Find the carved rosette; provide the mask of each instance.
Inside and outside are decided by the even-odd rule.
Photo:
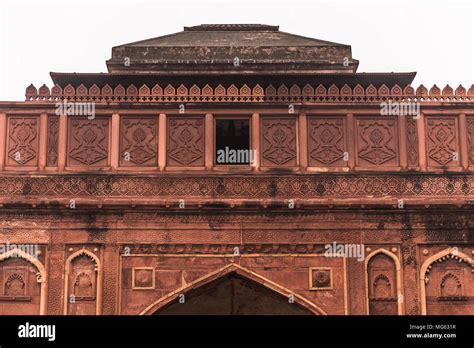
[[[358,160],[360,165],[375,166],[398,166],[398,150],[397,133],[396,120],[392,118],[382,119],[384,120],[362,118],[357,121],[358,131],[357,140]]]
[[[120,138],[120,166],[131,166],[135,165],[142,166],[157,166],[157,138],[158,122],[157,118],[149,118],[121,117]]]
[[[109,119],[101,117],[91,120],[81,117],[74,117],[70,119],[69,128],[68,164],[74,166],[99,166],[103,167],[108,165],[108,149],[109,127]]]
[[[168,136],[167,159],[168,166],[204,166],[204,117],[170,117],[168,123]]]
[[[296,159],[297,155],[296,150],[296,123],[295,119],[268,118],[262,117],[261,125],[262,163],[263,166],[296,166]]]
[[[459,152],[457,142],[457,135],[456,118],[452,117],[447,117],[443,118],[437,117],[427,118],[427,142],[428,164],[430,166],[455,166],[459,165]]]
[[[345,136],[344,122],[343,118],[315,118],[309,118],[309,162],[310,166],[344,166]]]
[[[8,124],[7,153],[8,154],[7,163],[8,165],[17,166],[33,166],[37,165],[38,139],[38,133],[39,121],[37,117],[8,117]]]

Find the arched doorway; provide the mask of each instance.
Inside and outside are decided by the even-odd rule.
[[[208,274],[160,298],[151,304],[139,314],[144,315],[195,315],[209,314],[215,315],[326,315],[325,311],[316,304],[284,287],[262,276],[239,265],[233,263]]]
[[[258,283],[232,272],[222,277],[208,283],[196,289],[192,289],[182,296],[177,298],[152,314],[157,315],[198,315],[202,314],[213,315],[309,315],[314,314],[306,308],[296,303],[290,303],[288,298]]]

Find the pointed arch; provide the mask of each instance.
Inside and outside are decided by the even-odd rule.
[[[44,266],[37,258],[30,254],[18,248],[14,248],[5,252],[0,255],[0,262],[1,262],[11,257],[19,257],[24,259],[34,265],[38,271],[37,275],[37,282],[40,283],[40,315],[46,315],[46,299],[47,289],[46,274],[46,270]]]
[[[398,315],[403,315],[403,301],[400,301],[403,295],[402,286],[401,268],[401,264],[399,258],[393,253],[383,248],[378,248],[380,249],[375,250],[368,255],[365,260],[365,267],[366,287],[367,315],[369,315],[369,288],[371,285],[369,282],[369,275],[368,268],[370,260],[374,257],[380,254],[384,254],[394,261],[396,274],[396,282],[397,304],[397,311]]]
[[[95,254],[88,250],[83,248],[69,255],[66,261],[64,277],[64,299],[63,314],[68,315],[68,308],[69,276],[72,264],[75,259],[81,256],[88,256],[95,265],[95,272],[97,273],[96,290],[95,292],[96,296],[96,315],[100,315],[102,306],[102,265],[100,259]]]
[[[474,260],[464,253],[458,250],[458,248],[449,247],[437,253],[426,259],[421,267],[419,277],[420,290],[421,310],[421,315],[427,315],[426,292],[426,285],[425,280],[427,271],[430,269],[432,264],[437,261],[446,257],[456,258],[460,261],[464,262],[471,266],[474,270]]]
[[[236,273],[236,274],[253,281],[285,297],[294,296],[294,301],[314,314],[319,315],[326,315],[327,313],[318,306],[300,295],[296,294],[290,290],[281,286],[270,280],[237,264],[232,263],[224,267],[208,274],[170,293],[154,302],[142,311],[139,315],[144,315],[151,314],[175,300],[179,295],[184,294],[191,290],[198,288],[231,273]]]

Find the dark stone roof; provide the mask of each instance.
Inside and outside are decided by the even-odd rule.
[[[110,73],[125,72],[192,75],[209,73],[246,75],[257,74],[301,74],[347,72],[355,72],[359,62],[352,58],[350,46],[332,42],[305,37],[280,31],[278,26],[255,24],[234,24],[212,25],[207,24],[191,27],[186,27],[181,32],[117,46],[112,48],[112,58],[106,62]],[[236,57],[239,63],[236,67]]]
[[[185,76],[127,73],[69,73],[51,72],[50,74],[54,83],[64,87],[70,83],[74,88],[82,84],[89,88],[94,84],[102,87],[107,84],[114,88],[119,84],[126,86],[133,84],[138,87],[146,84],[151,88],[156,84],[160,84],[164,86],[171,84],[176,88],[182,84],[189,86],[196,84],[200,86],[207,84],[214,88],[221,84],[226,88],[233,84],[240,86],[244,84],[251,86],[258,84],[264,88],[271,84],[278,87],[281,83],[289,87],[295,84],[302,86],[309,84],[315,86],[322,84],[328,88],[333,84],[340,88],[346,84],[352,88],[359,84],[365,88],[372,84],[378,88],[384,84],[390,88],[397,84],[403,88],[404,87],[411,84],[416,74],[415,72],[386,73],[342,73],[299,75],[253,75],[249,76],[221,75],[212,76],[206,75],[193,75]]]
[[[315,85],[322,84],[328,87],[333,84],[341,88],[345,83],[352,88],[359,84],[365,88],[371,84],[378,88],[384,84],[390,88],[396,84],[403,88],[411,83],[415,76],[415,72],[385,73],[356,73],[358,61],[352,58],[350,46],[287,33],[280,31],[278,26],[255,24],[205,24],[185,28],[181,32],[118,46],[112,48],[112,57],[107,63],[109,73],[51,73],[53,82],[63,87],[70,84],[76,87],[83,84],[88,88],[95,84],[101,87],[107,84],[114,87],[120,84],[127,86],[133,84],[138,87],[144,84],[151,86],[157,84],[178,86],[182,84],[189,86],[195,84],[202,86],[209,84],[214,88],[221,83],[226,88],[233,84],[240,86],[246,84],[253,86],[257,84],[265,88],[271,84],[275,86],[297,84],[301,86],[306,84]],[[235,67],[234,60],[239,57],[239,65]]]

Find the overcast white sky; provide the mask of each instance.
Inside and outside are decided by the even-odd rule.
[[[255,23],[280,25],[280,30],[297,34],[351,45],[353,57],[360,61],[359,72],[396,71],[418,71],[414,85],[423,84],[430,86],[435,83],[442,87],[447,83],[456,88],[460,84],[470,86],[474,81],[474,0],[431,1],[427,0],[375,1],[337,0],[326,1],[278,0],[241,0],[215,1],[203,0],[185,1],[175,0],[165,1],[125,0],[44,1],[0,0],[0,100],[24,100],[25,87],[32,83],[38,87],[44,83],[52,87],[49,71],[62,72],[106,72],[105,62],[111,55],[112,46],[181,31],[183,27],[207,23]]]

